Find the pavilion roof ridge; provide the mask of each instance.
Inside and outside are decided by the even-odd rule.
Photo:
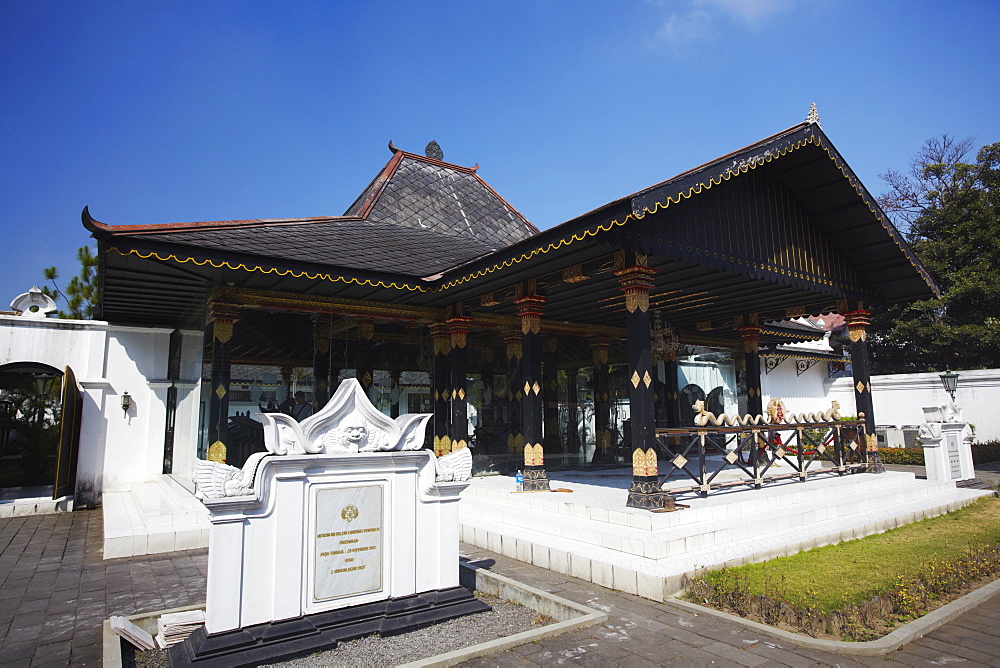
[[[110,225],[93,218],[89,211],[89,206],[85,206],[81,213],[81,217],[84,227],[96,235],[126,235],[159,234],[197,230],[225,229],[235,227],[242,228],[264,226],[288,225],[360,220],[357,216],[326,216],[291,218],[257,219],[242,219],[236,220],[160,223],[129,225]]]

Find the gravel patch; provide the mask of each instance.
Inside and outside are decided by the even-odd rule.
[[[493,610],[446,621],[420,629],[386,637],[376,635],[340,643],[336,649],[268,666],[305,666],[372,667],[393,666],[430,657],[538,628],[555,622],[551,618],[540,614],[532,608],[476,591],[475,596],[491,606]],[[123,665],[141,668],[165,668],[170,666],[166,649],[123,655]]]
[[[551,618],[540,615],[534,609],[509,601],[502,600],[481,592],[476,592],[476,597],[491,606],[493,610],[446,621],[413,631],[387,637],[371,636],[343,643],[333,650],[273,665],[278,666],[331,666],[370,667],[393,666],[430,657],[537,628],[555,622]]]

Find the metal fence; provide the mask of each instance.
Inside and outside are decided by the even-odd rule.
[[[770,482],[793,479],[803,482],[816,475],[836,475],[879,470],[877,450],[867,437],[865,420],[829,420],[767,424],[723,425],[680,428],[656,429],[657,458],[668,462],[669,468],[661,473],[661,485],[677,472],[685,474],[694,484],[688,487],[672,487],[667,490],[672,494],[696,492],[706,498],[710,491],[739,486],[751,486],[758,489]],[[724,472],[737,474],[736,479],[716,479]],[[789,469],[775,467],[779,461],[788,465]]]

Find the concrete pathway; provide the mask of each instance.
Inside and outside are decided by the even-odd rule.
[[[637,666],[702,665],[749,666],[846,666],[899,664],[917,666],[957,663],[1000,666],[1000,596],[896,652],[883,656],[847,656],[796,647],[759,634],[744,627],[704,615],[693,615],[680,608],[616,591],[463,544],[461,553],[494,571],[543,590],[606,612],[610,616],[604,625],[592,627],[516,648],[502,654],[467,662],[464,666],[545,666],[564,665]]]
[[[100,666],[102,654],[102,623],[109,616],[148,612],[204,602],[207,567],[207,549],[104,561],[102,553],[102,514],[98,510],[0,519],[0,666]]]
[[[204,603],[207,549],[103,561],[101,552],[103,527],[100,511],[78,511],[73,513],[0,519],[0,666],[99,666],[101,661],[102,621],[111,615],[125,615]],[[887,657],[848,657],[802,649],[774,641],[734,625],[589,583],[463,544],[462,554],[492,563],[490,569],[539,588],[608,612],[607,623],[547,640],[468,664],[476,666],[537,665],[742,665],[884,665],[888,660],[909,666],[964,662],[973,665],[1000,665],[1000,596]]]

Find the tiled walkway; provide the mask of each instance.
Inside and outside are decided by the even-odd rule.
[[[4,519],[0,521],[0,666],[100,666],[102,653],[102,622],[108,617],[189,605],[204,601],[207,561],[207,549],[104,561],[102,557],[102,520],[100,510]]]
[[[153,611],[203,602],[208,551],[202,550],[102,561],[101,512],[80,511],[56,515],[0,519],[0,666],[100,666],[102,621],[111,615]],[[760,665],[885,665],[888,661],[911,666],[956,663],[1000,666],[1000,596],[888,657],[849,657],[799,648],[764,637],[737,626],[589,583],[463,544],[462,551],[472,557],[492,561],[491,569],[536,587],[608,612],[609,618],[605,624],[562,635],[468,664],[477,666],[586,665],[616,666],[691,665],[755,666]]]
[[[466,666],[550,666],[557,665],[642,666],[697,665],[754,666],[845,666],[901,664],[918,666],[959,663],[969,665],[1000,666],[1000,595],[985,604],[899,651],[883,656],[847,656],[797,647],[705,615],[692,615],[684,610],[613,590],[463,544],[462,552],[471,558],[493,563],[490,570],[538,588],[606,612],[609,617],[606,623],[518,647],[505,653],[465,663]]]

